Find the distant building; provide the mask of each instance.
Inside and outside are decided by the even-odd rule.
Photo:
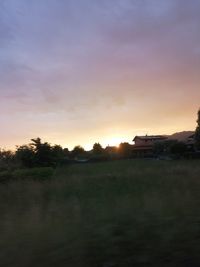
[[[161,135],[153,135],[149,136],[148,135],[144,136],[135,136],[135,138],[133,140],[135,144],[133,146],[133,156],[140,157],[150,156],[153,154],[153,150],[155,143],[167,140],[168,138],[168,137]]]
[[[105,149],[105,151],[110,158],[113,159],[117,158],[118,156],[118,151],[116,146],[107,146]]]

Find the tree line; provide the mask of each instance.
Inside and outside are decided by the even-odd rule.
[[[117,159],[124,159],[133,157],[132,149],[132,145],[126,142],[119,145],[119,147],[108,147],[104,148],[98,143],[94,143],[92,151],[85,151],[83,147],[79,146],[75,146],[73,150],[69,151],[67,148],[63,148],[59,145],[52,145],[48,142],[44,142],[39,138],[33,138],[29,144],[16,147],[16,151],[14,152],[7,150],[0,150],[0,170],[12,168],[22,168],[45,167],[55,167],[59,164],[63,164],[78,161],[90,160],[91,161],[99,161]],[[188,149],[185,143],[179,142],[175,140],[165,140],[167,141],[156,143],[153,151],[155,155],[168,154],[180,155],[186,153]],[[197,125],[196,130],[194,135],[195,141],[195,145],[194,150],[199,151],[200,149],[200,111],[199,109],[197,119]]]
[[[0,150],[0,170],[6,170],[12,168],[23,168],[46,167],[55,167],[60,164],[63,164],[75,162],[80,162],[88,160],[95,162],[100,161],[123,158],[130,158],[132,149],[131,151],[132,146],[128,143],[121,143],[118,148],[109,146],[105,148],[102,147],[100,143],[95,143],[91,151],[86,151],[82,146],[78,145],[74,147],[70,152],[68,148],[63,148],[59,145],[51,145],[50,143],[41,141],[41,138],[33,138],[29,144],[16,147],[16,151],[14,152],[7,150]]]

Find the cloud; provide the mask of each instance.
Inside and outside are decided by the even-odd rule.
[[[45,0],[41,1],[11,0],[1,1],[0,16],[0,95],[1,104],[0,111],[6,119],[0,119],[4,123],[5,133],[10,133],[12,124],[19,124],[18,130],[20,136],[24,136],[28,127],[30,132],[46,133],[66,132],[69,128],[72,136],[84,132],[84,136],[94,128],[104,132],[101,128],[106,128],[126,127],[129,132],[131,127],[140,127],[148,124],[147,116],[157,116],[156,123],[160,123],[165,113],[169,114],[173,121],[187,113],[191,115],[197,107],[200,95],[199,88],[200,48],[199,15],[200,1],[172,0],[165,1],[149,0],[134,1],[130,0],[87,0],[69,1]]]

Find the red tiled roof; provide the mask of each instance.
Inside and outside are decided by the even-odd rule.
[[[147,140],[163,140],[168,138],[166,136],[158,135],[146,136],[148,135],[144,136],[134,136],[136,137],[132,140],[135,141],[136,139]]]

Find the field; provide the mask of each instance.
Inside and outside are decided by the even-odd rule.
[[[200,161],[167,161],[145,160],[126,160],[102,163],[71,165],[56,169],[52,177],[48,179],[19,179],[0,184],[0,266],[9,267],[113,267],[153,266],[194,267],[200,266]]]

